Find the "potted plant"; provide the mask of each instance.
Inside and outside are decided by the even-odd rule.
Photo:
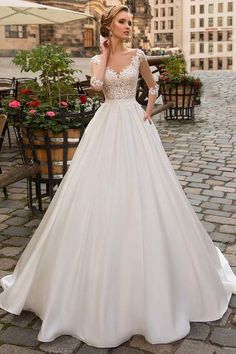
[[[2,102],[2,112],[7,114],[8,118],[14,127],[24,162],[34,161],[38,163],[40,167],[39,174],[35,177],[38,184],[35,189],[40,188],[40,183],[45,181],[51,199],[53,195],[53,185],[58,184],[66,172],[86,126],[92,118],[100,103],[97,97],[90,98],[85,95],[79,95],[75,86],[74,71],[72,65],[73,62],[69,55],[63,48],[49,44],[43,44],[29,51],[22,51],[18,52],[13,60],[14,64],[19,65],[22,71],[40,72],[39,77],[39,81],[30,81],[18,92],[17,99],[7,99]],[[43,207],[39,205],[39,210]]]
[[[201,95],[202,91],[202,83],[200,79],[190,75],[187,73],[184,59],[180,56],[172,56],[167,58],[161,66],[161,72],[159,81],[160,87],[160,92],[163,98],[163,102],[164,104],[172,102],[173,106],[166,111],[165,112],[165,119],[190,119],[194,117],[194,106],[197,98],[199,99]]]

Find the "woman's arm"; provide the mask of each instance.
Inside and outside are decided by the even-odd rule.
[[[155,103],[156,99],[158,95],[158,91],[159,89],[157,84],[154,78],[146,58],[145,54],[141,51],[140,60],[140,66],[139,70],[149,89],[148,102],[145,114],[144,120],[148,119],[151,125],[151,122],[152,124],[151,116]]]
[[[100,56],[96,55],[95,57],[91,58],[91,77],[90,84],[93,89],[97,91],[101,91],[103,89],[104,77],[107,63],[107,59],[105,55],[101,54]]]
[[[97,55],[91,58],[91,77],[90,84],[93,89],[97,91],[101,91],[103,89],[104,77],[106,69],[108,59],[110,51],[110,47],[109,38],[104,39],[100,42],[100,46],[102,53],[101,55]]]

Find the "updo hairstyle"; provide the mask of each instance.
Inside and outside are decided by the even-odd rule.
[[[116,5],[112,7],[103,14],[101,18],[101,23],[100,32],[101,36],[105,37],[105,38],[109,37],[110,33],[109,29],[106,27],[110,26],[114,18],[119,12],[123,11],[130,12],[128,6],[124,5]]]

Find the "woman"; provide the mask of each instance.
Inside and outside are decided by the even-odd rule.
[[[102,17],[101,34],[106,37],[101,45],[102,53],[91,59],[92,74],[91,85],[97,90],[104,90],[105,102],[99,109],[85,131],[71,165],[43,219],[18,262],[13,274],[4,277],[1,282],[4,289],[0,296],[0,307],[14,314],[20,314],[22,310],[31,310],[43,320],[38,337],[40,341],[49,342],[61,335],[71,335],[95,347],[116,347],[135,334],[141,334],[151,343],[168,343],[179,339],[190,333],[189,321],[210,321],[220,319],[227,309],[231,294],[236,291],[236,278],[220,250],[216,248],[195,214],[181,187],[162,146],[158,133],[151,119],[151,114],[157,94],[157,88],[143,52],[138,49],[128,49],[124,44],[130,33],[131,25],[131,16],[127,7],[120,5],[114,7]],[[139,71],[149,86],[149,98],[146,112],[135,100],[136,87]]]

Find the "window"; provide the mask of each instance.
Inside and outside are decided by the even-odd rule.
[[[204,70],[204,59],[200,59],[199,62],[199,69]]]
[[[192,5],[190,8],[190,12],[192,15],[195,14],[195,5]]]
[[[165,0],[161,0],[161,4],[165,4]]]
[[[222,13],[223,11],[223,3],[218,3],[218,12]]]
[[[159,42],[159,38],[160,34],[154,34],[154,40],[155,44]]]
[[[155,36],[155,43],[171,43],[172,46],[173,40],[173,33],[156,33]]]
[[[195,43],[191,43],[190,46],[190,54],[195,54]]]
[[[199,45],[199,51],[200,53],[204,53],[204,44],[202,41]]]
[[[213,60],[212,59],[208,59],[208,69],[213,69]]]
[[[218,26],[221,26],[222,28],[223,24],[223,17],[219,17],[218,16],[217,21]]]
[[[213,43],[212,42],[208,44],[208,52],[211,53],[213,52]]]
[[[158,9],[155,9],[155,17],[158,17]]]
[[[204,41],[204,32],[199,32],[199,40],[200,42]]]
[[[195,68],[195,59],[191,59],[191,68]]]
[[[228,4],[227,8],[228,12],[232,12],[233,10],[233,2],[228,2]]]
[[[213,32],[208,32],[208,41],[213,41]]]
[[[227,31],[227,41],[232,41],[232,31]]]
[[[232,57],[228,57],[227,60],[227,69],[232,69],[233,60]]]
[[[155,21],[155,30],[158,30],[158,21]]]
[[[209,27],[213,27],[214,25],[214,18],[213,17],[209,17],[208,20],[208,25]]]
[[[173,0],[169,0],[169,3],[173,3],[175,1]]]
[[[27,26],[17,25],[9,25],[5,26],[5,38],[27,38]]]
[[[174,14],[174,8],[173,7],[169,7],[168,10],[168,16],[173,16]]]
[[[227,26],[232,26],[233,24],[233,20],[232,16],[228,16],[227,19]]]
[[[93,29],[91,28],[84,28],[84,45],[85,49],[87,47],[93,47]]]
[[[217,63],[218,70],[222,70],[223,66],[223,62],[222,58],[218,58]]]
[[[200,14],[204,14],[204,5],[200,5],[200,11],[199,9]]]
[[[165,21],[160,21],[161,30],[164,30],[165,28]]]
[[[190,26],[191,28],[195,28],[195,19],[190,19]]]
[[[232,43],[228,43],[227,46],[227,51],[232,52],[233,48],[233,47]]]
[[[212,3],[211,2],[208,6],[208,11],[209,13],[213,13],[214,11],[214,4]]]
[[[158,0],[155,0],[155,4],[158,5]]]
[[[199,27],[204,27],[204,18],[200,18],[199,21]]]
[[[191,41],[195,41],[196,36],[195,33],[196,32],[191,32],[190,35],[190,39]]]
[[[222,41],[223,39],[223,32],[222,31],[218,31],[217,35],[217,39],[218,41]]]
[[[161,16],[164,17],[165,17],[165,8],[161,8]]]
[[[168,23],[168,29],[173,29],[173,20],[169,20]]]
[[[222,43],[218,43],[218,52],[223,52],[223,44]]]

